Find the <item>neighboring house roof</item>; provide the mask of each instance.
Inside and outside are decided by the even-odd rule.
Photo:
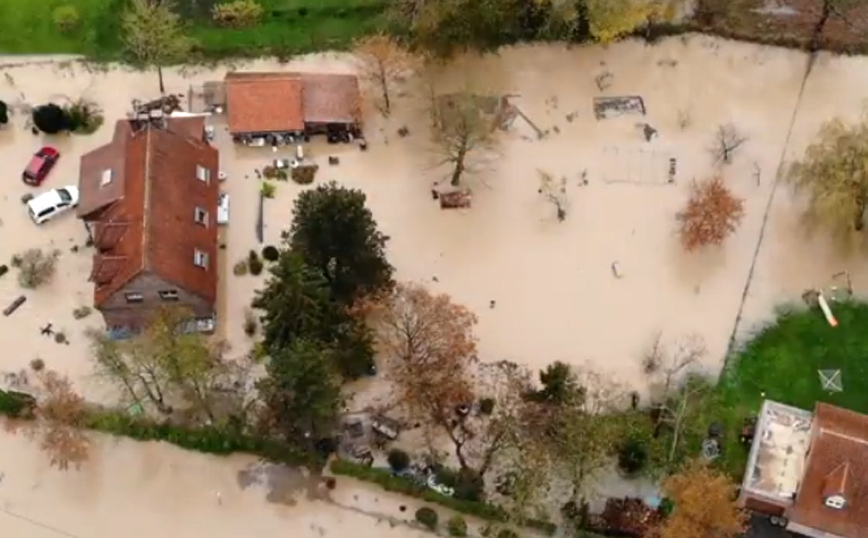
[[[304,129],[302,97],[303,85],[297,78],[287,74],[228,73],[225,88],[227,100],[228,127],[230,133],[293,131],[300,131]]]
[[[360,121],[360,92],[357,76],[345,74],[327,74],[297,73],[304,85],[303,100],[305,121],[311,123],[356,123]]]
[[[793,506],[788,513],[790,521],[808,527],[848,538],[868,538],[868,416],[819,402],[815,409],[813,421],[814,435],[801,484]],[[825,499],[831,495],[841,495],[847,503],[843,508],[837,509],[825,505]]]
[[[216,299],[217,279],[216,265],[217,247],[218,151],[203,140],[204,118],[168,118],[165,127],[145,126],[137,130],[129,120],[117,122],[113,141],[82,156],[79,185],[81,199],[77,214],[92,224],[92,231],[98,251],[94,256],[95,306],[99,307],[142,272],[151,272],[170,283],[213,303]],[[198,249],[206,253],[210,261],[208,270],[204,270],[193,263],[194,252]],[[208,226],[196,223],[194,216],[196,206],[208,211]],[[197,180],[197,166],[206,168],[210,177],[208,182]]]
[[[303,130],[305,123],[358,123],[361,118],[360,110],[361,96],[357,76],[348,74],[287,72],[229,72],[225,80],[229,129],[231,133]]]

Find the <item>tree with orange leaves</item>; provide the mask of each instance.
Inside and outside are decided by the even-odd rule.
[[[693,186],[691,194],[685,209],[677,214],[677,220],[679,224],[679,233],[682,244],[687,251],[692,251],[707,245],[719,245],[738,228],[744,215],[743,201],[732,194],[718,175]]]
[[[654,534],[658,538],[695,538],[700,536],[714,538],[729,538],[745,531],[746,515],[736,504],[737,486],[724,474],[701,461],[694,461],[681,471],[665,480],[662,488],[664,493],[674,504],[674,511],[661,525]]]
[[[362,77],[374,86],[382,98],[381,109],[384,115],[388,116],[391,112],[393,84],[414,70],[419,64],[419,59],[412,53],[390,36],[381,34],[365,37],[356,42],[353,51],[360,61],[360,68]]]
[[[507,390],[508,394],[495,394],[502,388],[510,389],[518,378],[506,366],[498,372],[487,372],[484,377],[489,384],[496,383],[498,387],[485,387],[477,382],[476,340],[472,332],[478,318],[465,307],[454,303],[448,295],[432,293],[421,285],[400,283],[391,292],[368,303],[370,318],[375,328],[381,352],[385,359],[384,370],[393,383],[396,402],[416,419],[424,420],[426,424],[445,431],[455,447],[455,454],[462,468],[471,470],[480,476],[491,466],[495,452],[503,447],[510,429],[497,412],[483,420],[468,416],[476,397],[476,388],[487,390],[486,396],[498,397],[497,409],[509,410],[513,407],[506,403],[511,396],[520,395],[520,391]]]

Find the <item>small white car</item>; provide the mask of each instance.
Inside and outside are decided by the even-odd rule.
[[[77,186],[68,186],[60,188],[54,189],[40,194],[31,199],[26,203],[29,214],[32,220],[38,225],[57,217],[59,215],[77,207],[79,200],[79,190]]]
[[[228,224],[229,218],[229,195],[226,193],[220,193],[218,200],[217,213],[217,221],[218,225],[223,225]]]

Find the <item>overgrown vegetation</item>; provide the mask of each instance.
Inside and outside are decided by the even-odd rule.
[[[173,9],[183,22],[182,30],[193,46],[191,54],[210,58],[250,55],[275,55],[282,58],[308,51],[350,47],[358,38],[386,31],[415,48],[443,56],[464,49],[488,50],[518,41],[539,40],[560,40],[573,42],[610,41],[634,33],[651,40],[661,36],[689,31],[704,31],[730,37],[799,48],[819,47],[849,53],[868,51],[866,6],[854,0],[804,0],[795,15],[778,16],[763,9],[764,0],[698,0],[692,20],[677,22],[676,16],[686,3],[682,0],[580,0],[561,2],[508,0],[240,0],[219,2],[215,0],[179,0]],[[119,58],[127,53],[123,17],[128,4],[127,0],[68,0],[63,4],[10,0],[0,3],[0,49],[12,53],[80,53],[102,58]]]

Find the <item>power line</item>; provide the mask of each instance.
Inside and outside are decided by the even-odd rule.
[[[70,533],[49,525],[32,519],[17,513],[11,511],[3,507],[0,507],[0,512],[4,513],[12,517],[23,521],[32,525],[49,531],[68,538],[81,538],[81,537]]]

